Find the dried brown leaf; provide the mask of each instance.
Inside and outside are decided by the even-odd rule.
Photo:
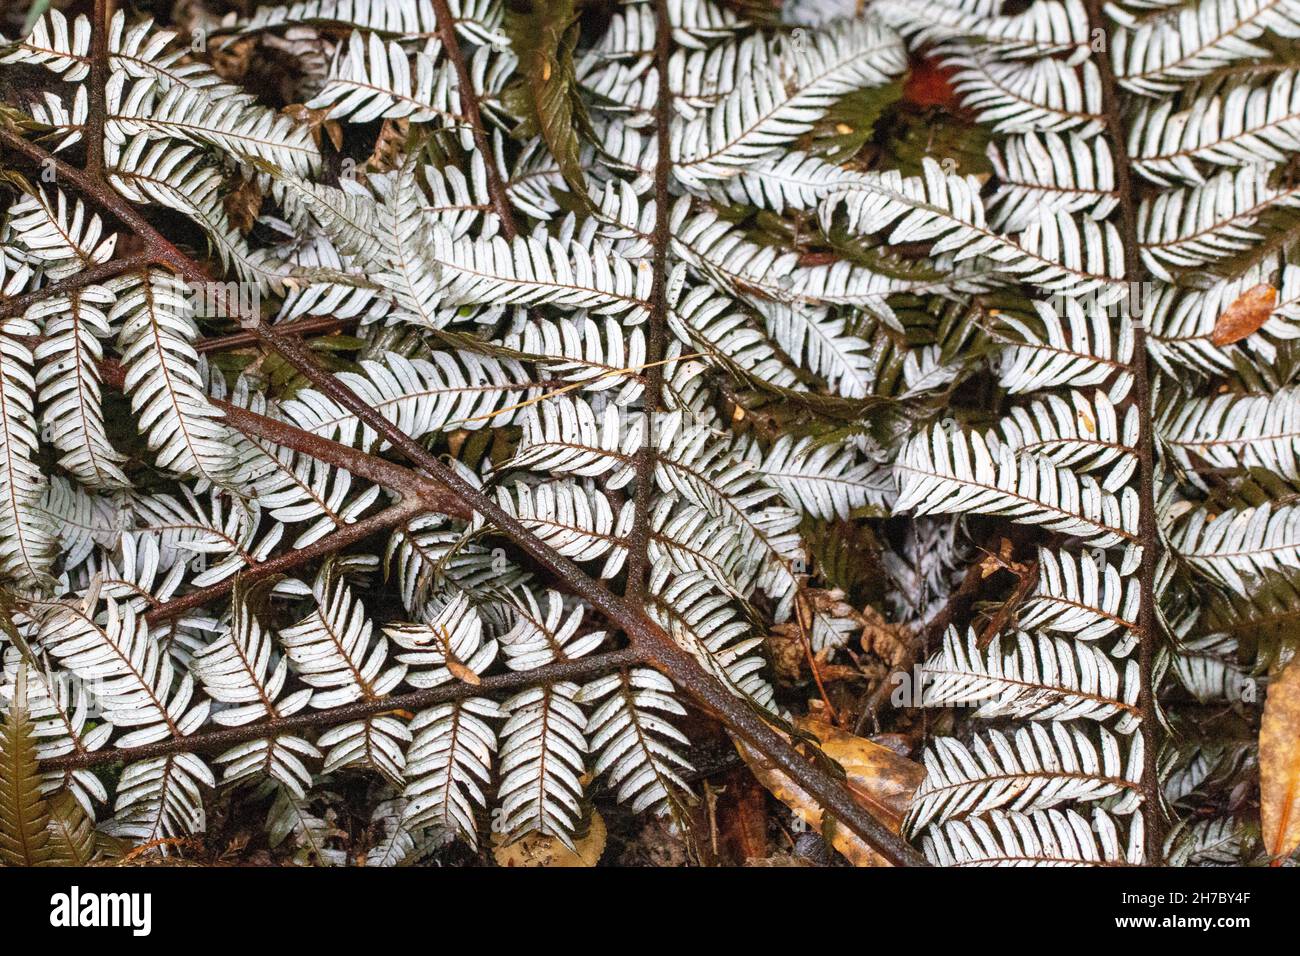
[[[768,819],[764,789],[744,767],[736,767],[720,778],[716,806],[717,835],[719,855],[732,862],[741,863],[768,856]]]
[[[786,622],[772,627],[765,641],[765,646],[775,674],[779,680],[786,682],[795,682],[799,680],[806,666],[806,655],[799,625],[794,622]]]
[[[1249,289],[1233,302],[1218,318],[1211,335],[1211,340],[1215,346],[1224,347],[1246,338],[1258,330],[1268,319],[1277,303],[1278,290],[1269,284],[1259,284]]]
[[[406,118],[388,119],[384,120],[371,154],[363,165],[367,172],[388,172],[398,167],[405,151],[410,131],[410,123]]]
[[[245,237],[256,223],[263,199],[263,195],[255,179],[249,179],[243,181],[222,199],[223,207],[231,223]]]
[[[480,676],[468,667],[458,661],[449,658],[446,663],[446,667],[451,674],[459,680],[472,685],[477,686],[482,685],[482,680]]]

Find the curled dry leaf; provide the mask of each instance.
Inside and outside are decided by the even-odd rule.
[[[845,593],[838,589],[824,589],[805,587],[800,590],[797,609],[805,629],[812,629],[814,611],[826,616],[858,622],[862,620],[861,614],[845,600]]]
[[[1246,338],[1261,328],[1268,319],[1276,305],[1279,291],[1269,284],[1259,284],[1249,289],[1233,302],[1218,318],[1211,335],[1211,340],[1215,346],[1224,347]]]
[[[453,659],[449,659],[446,663],[447,669],[453,676],[459,680],[472,685],[477,686],[482,685],[482,678],[470,668],[459,662]]]
[[[808,640],[806,631],[797,622],[786,622],[772,626],[765,640],[767,655],[778,678],[787,683],[796,683],[809,676]],[[814,657],[818,675],[823,685],[839,681],[862,680],[865,674],[858,666],[831,663],[837,649],[829,646],[817,652]]]
[[[785,681],[794,682],[802,679],[809,669],[809,636],[814,626],[813,611],[824,618],[850,621],[853,626],[870,628],[877,622],[887,627],[882,618],[870,606],[862,613],[848,602],[842,590],[805,587],[800,590],[796,604],[798,619],[771,626],[766,641],[768,655],[778,676]],[[830,663],[835,649],[827,647],[815,654],[818,676],[822,682],[859,679],[863,676],[858,668]]]
[[[509,867],[595,867],[606,846],[607,828],[599,813],[592,809],[588,830],[585,835],[575,841],[572,851],[556,837],[533,831],[510,843],[505,834],[493,834],[493,856],[498,866]]]
[[[1293,659],[1270,685],[1260,729],[1259,748],[1261,807],[1261,818],[1265,848],[1275,860],[1285,859],[1300,846],[1300,663]]]
[[[765,640],[767,655],[772,664],[774,672],[780,680],[792,683],[800,679],[806,667],[806,652],[799,624],[792,621],[772,626]]]
[[[814,717],[795,719],[796,729],[817,738],[824,754],[844,768],[849,788],[857,801],[871,814],[895,832],[899,832],[913,795],[925,774],[920,764],[899,755],[888,748],[834,727]],[[759,781],[810,827],[825,831],[835,849],[857,866],[885,866],[890,865],[867,844],[842,825],[823,828],[822,807],[782,772],[737,741],[737,748]]]
[[[867,606],[862,615],[864,625],[861,637],[861,645],[864,651],[874,654],[892,668],[898,668],[911,660],[910,646],[912,639],[911,629],[905,625],[888,622],[877,610]]]

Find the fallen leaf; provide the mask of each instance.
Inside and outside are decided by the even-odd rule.
[[[450,453],[454,457],[459,456],[461,450],[470,435],[470,431],[463,429],[459,429],[452,432],[447,436],[447,440]]]
[[[1266,850],[1276,861],[1289,857],[1300,845],[1300,663],[1293,659],[1270,684],[1260,728],[1259,751],[1262,831]]]
[[[905,757],[914,749],[912,741],[907,735],[898,733],[881,733],[872,735],[871,742],[885,747],[895,753]]]
[[[794,721],[797,730],[817,738],[824,754],[839,763],[845,770],[847,784],[858,803],[874,817],[895,832],[899,832],[913,795],[925,774],[922,765],[897,754],[888,748],[836,728],[818,718],[806,717]],[[737,748],[759,781],[810,827],[822,830],[822,807],[776,767],[737,741]],[[888,862],[845,826],[834,826],[828,835],[834,848],[857,866],[889,866]]]
[[[847,621],[850,629],[866,628],[863,637],[864,647],[871,651],[869,635],[872,629],[882,627],[891,633],[896,629],[869,606],[861,612],[846,600],[845,591],[804,587],[799,591],[796,603],[796,619],[772,626],[765,641],[769,657],[779,678],[788,682],[799,681],[809,670],[809,636],[814,626],[814,612],[824,618]],[[820,682],[863,679],[863,673],[859,667],[832,664],[833,649],[823,648],[815,657],[815,665]]]
[[[1221,347],[1229,345],[1248,337],[1262,327],[1271,314],[1277,302],[1278,290],[1269,284],[1259,284],[1249,289],[1233,302],[1218,318],[1211,335],[1212,344]]]
[[[923,765],[899,755],[889,748],[834,727],[822,720],[808,717],[795,719],[795,727],[816,737],[819,741],[823,752],[844,767],[850,788],[863,806],[897,832],[909,808],[911,798],[924,776]]]
[[[911,629],[906,625],[886,621],[881,614],[869,605],[862,613],[864,625],[860,642],[864,651],[874,654],[892,668],[897,668],[910,661],[912,636]]]
[[[605,848],[607,835],[606,825],[599,813],[592,809],[588,832],[575,842],[573,851],[556,837],[535,832],[530,832],[509,843],[505,834],[494,834],[492,838],[494,859],[499,867],[545,867],[556,868],[596,866]]]
[[[342,152],[343,144],[343,130],[342,126],[339,122],[332,120],[326,120],[322,123],[322,127],[328,136],[333,147],[336,152]]]

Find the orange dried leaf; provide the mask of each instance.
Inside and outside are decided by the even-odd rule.
[[[1259,746],[1261,806],[1261,819],[1265,848],[1274,859],[1283,859],[1300,847],[1300,662],[1293,660],[1270,685],[1260,729]]]
[[[459,680],[472,685],[477,686],[482,685],[482,680],[480,676],[468,667],[455,660],[449,659],[446,663],[446,667],[451,674]]]
[[[1244,339],[1258,330],[1268,319],[1277,303],[1278,290],[1269,284],[1259,284],[1247,290],[1220,315],[1211,334],[1211,340],[1215,346],[1223,347]]]

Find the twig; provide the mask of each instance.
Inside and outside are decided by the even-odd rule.
[[[1002,603],[980,635],[977,640],[977,647],[981,650],[985,649],[1003,630],[1037,583],[1038,579],[1038,562],[1035,560],[1024,566],[1023,570],[1007,569],[1015,571],[1018,576],[1018,581],[1016,587],[1006,601]]]

